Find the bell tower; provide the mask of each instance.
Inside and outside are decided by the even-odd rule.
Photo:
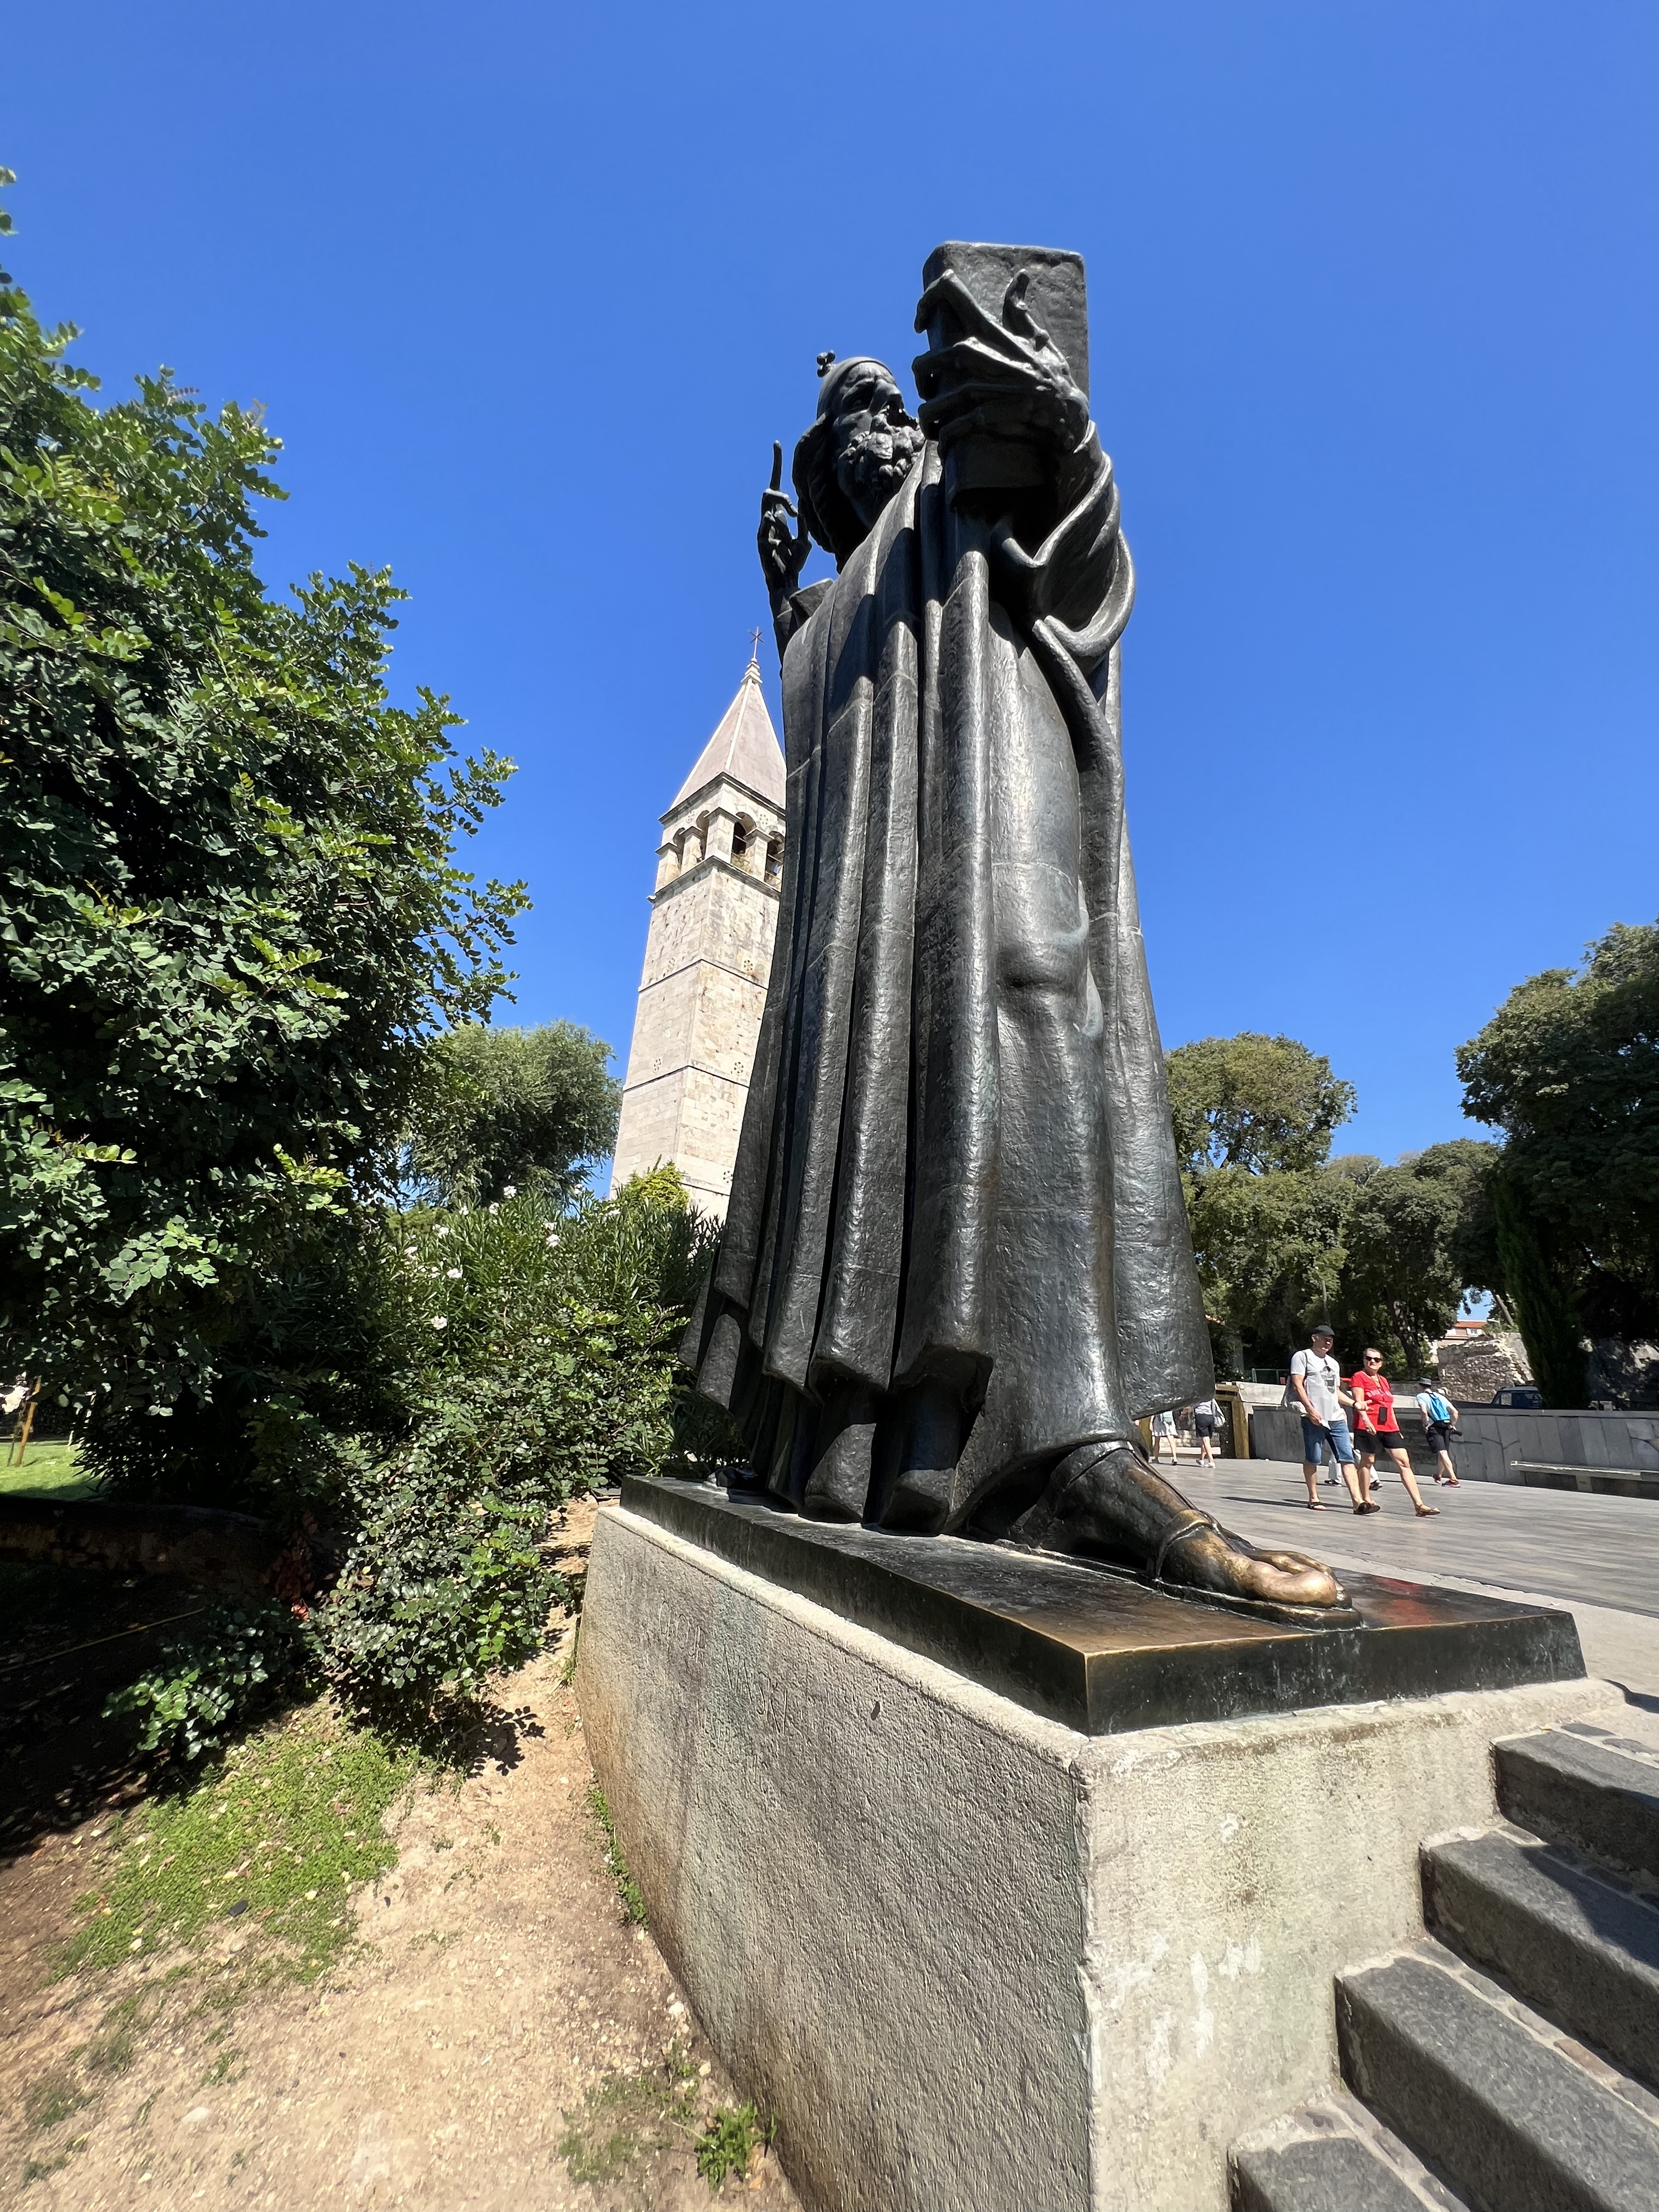
[[[611,1190],[661,1161],[678,1166],[693,1204],[724,1218],[769,975],[780,894],[784,823],[785,763],[763,698],[758,661],[753,656],[737,693],[662,820],[663,834],[614,1159]]]

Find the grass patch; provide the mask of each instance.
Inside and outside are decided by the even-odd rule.
[[[718,2106],[708,2126],[696,2142],[696,2170],[714,2194],[728,2173],[745,2174],[761,2136],[755,2105],[748,2102],[739,2106]]]
[[[647,1909],[643,1895],[622,1856],[608,1802],[600,1787],[595,1783],[588,1792],[588,1803],[602,1829],[605,1840],[605,1863],[614,1882],[625,1921],[642,1926],[647,1923]]]
[[[95,1495],[97,1486],[80,1464],[76,1448],[65,1442],[29,1443],[21,1466],[10,1463],[15,1445],[0,1442],[0,1493],[48,1497],[63,1501],[88,1498]]]
[[[117,2076],[129,2070],[137,2055],[138,2037],[151,2023],[143,2014],[139,1996],[135,1995],[121,2001],[105,2014],[97,2033],[84,2051],[84,2063],[91,2071]]]
[[[47,2178],[68,2166],[71,2157],[86,2149],[89,2136],[82,2136],[75,2139],[63,2150],[51,2159],[40,2160],[31,2157],[25,2161],[22,2177],[26,2185]]]
[[[23,2115],[27,2125],[32,2132],[42,2132],[57,2125],[89,2101],[67,2069],[58,2069],[31,2083],[23,2094]]]
[[[414,1754],[393,1751],[372,1733],[346,1729],[320,1705],[302,1710],[240,1746],[183,1794],[155,1799],[122,1823],[112,1866],[102,1888],[77,1900],[84,1922],[66,1948],[61,1970],[115,1966],[245,1925],[273,1941],[289,1971],[313,1979],[350,1939],[350,1888],[390,1869],[398,1855],[381,1820],[418,1771]]]
[[[568,2127],[556,2148],[575,2182],[611,2183],[626,2179],[637,2162],[679,2137],[682,2141],[690,2135],[699,2077],[684,2051],[678,2047],[663,2067],[632,2075],[614,2075],[587,2094],[580,2108],[563,2115]]]

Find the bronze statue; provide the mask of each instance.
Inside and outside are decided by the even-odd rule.
[[[722,1245],[694,1332],[701,1388],[738,1417],[758,1482],[801,1510],[900,1530],[975,1534],[1132,1568],[1158,1585],[1297,1620],[1332,1619],[1346,1601],[1329,1570],[1297,1553],[1263,1553],[1219,1528],[1146,1464],[1135,1416],[1210,1395],[1211,1354],[1184,1213],[1125,829],[1117,670],[1134,583],[1112,471],[1054,326],[1087,367],[1081,261],[1047,251],[962,246],[933,256],[918,311],[920,422],[881,362],[820,356],[817,416],[795,450],[793,502],[777,485],[763,496],[759,542],[782,662],[788,827],[776,951]],[[837,576],[799,587],[811,541],[834,556]]]

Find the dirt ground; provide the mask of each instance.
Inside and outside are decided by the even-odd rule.
[[[239,1938],[216,1935],[203,1961],[158,1958],[52,1978],[80,1897],[109,1860],[109,1813],[38,1829],[0,1875],[0,2203],[83,2212],[114,2208],[416,2206],[483,2212],[685,2212],[723,2199],[777,2212],[799,2204],[774,2155],[757,2145],[750,2166],[712,2191],[696,2170],[693,2142],[718,2106],[737,2101],[647,1932],[625,1921],[588,1796],[592,1779],[575,1701],[556,1652],[512,1679],[518,1727],[467,1779],[414,1792],[394,1826],[400,1857],[392,1873],[353,1896],[358,1941],[312,1985],[276,1979],[224,2007],[209,1979]]]

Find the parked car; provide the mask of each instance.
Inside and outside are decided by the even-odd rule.
[[[1495,1393],[1491,1401],[1492,1407],[1520,1409],[1542,1410],[1541,1391],[1534,1385],[1517,1383],[1502,1388]]]

